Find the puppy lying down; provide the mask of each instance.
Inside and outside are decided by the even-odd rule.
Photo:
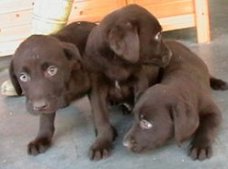
[[[124,146],[135,152],[139,152],[157,147],[162,145],[170,138],[174,137],[178,144],[179,144],[193,136],[190,146],[190,150],[189,155],[194,159],[203,160],[212,156],[212,143],[215,139],[216,133],[221,122],[221,114],[219,109],[212,99],[210,87],[223,90],[227,89],[227,84],[221,80],[211,77],[208,71],[207,67],[201,59],[180,43],[173,41],[167,41],[166,43],[172,51],[173,55],[170,64],[165,68],[161,83],[149,88],[140,98],[134,107],[135,119],[134,123],[124,138]]]

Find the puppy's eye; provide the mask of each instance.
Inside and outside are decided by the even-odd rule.
[[[21,75],[19,77],[22,82],[26,82],[30,80],[31,79],[29,75],[27,73],[23,72],[19,74]]]
[[[161,32],[159,32],[155,35],[154,39],[157,41],[159,41],[160,40],[162,35]]]
[[[58,68],[57,67],[52,65],[53,66],[49,66],[47,69],[47,73],[49,76],[53,76],[58,72]]]
[[[152,123],[144,119],[140,120],[140,127],[143,129],[151,129],[153,127]]]

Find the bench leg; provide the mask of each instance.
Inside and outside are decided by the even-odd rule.
[[[194,0],[195,12],[195,18],[197,33],[197,37],[198,43],[203,43],[210,42],[211,39],[210,34],[210,26],[209,19],[208,4],[208,0]]]

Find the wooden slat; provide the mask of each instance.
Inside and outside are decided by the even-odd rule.
[[[24,10],[32,9],[34,5],[35,1],[36,0],[0,0],[0,15],[6,13],[14,12]]]
[[[3,56],[12,55],[15,51],[16,49],[19,45],[24,39],[23,37],[23,39],[11,40],[13,41],[0,42],[0,57]]]
[[[126,4],[125,0],[103,0],[98,2],[97,0],[88,0],[80,1],[76,0],[73,5],[71,13],[69,17],[69,23],[73,21],[83,20],[92,21],[96,22],[101,20],[105,15],[117,9],[126,5]]]
[[[1,30],[0,37],[0,42],[5,42],[18,39],[22,39],[22,38],[26,37],[31,34],[31,26],[32,28],[31,24],[27,24],[23,25],[20,25],[13,27],[6,28]]]
[[[136,3],[144,7],[160,19],[159,20],[165,31],[197,26],[197,30],[198,42],[206,42],[210,40],[210,33],[208,13],[208,4],[207,0],[74,0],[74,2],[70,16],[68,22],[69,23],[74,21],[83,20],[98,22],[107,14],[130,3]],[[27,37],[31,34],[31,29],[32,11],[34,4],[37,0],[0,0],[0,56],[2,56],[14,53],[17,46]]]
[[[194,16],[193,14],[190,14],[186,15],[176,16],[172,17],[160,18],[159,21],[160,22],[162,26],[164,31],[166,31],[180,29],[191,27],[194,27],[195,25],[195,21]]]
[[[211,38],[210,35],[210,29],[209,18],[208,5],[208,1],[206,0],[194,0],[195,10],[195,17],[197,29],[197,38],[199,43],[202,43],[209,42]]]
[[[168,17],[172,16],[181,15],[190,14],[194,12],[194,8],[192,0],[128,0],[129,3],[133,3],[138,4],[144,7],[148,10],[154,15],[159,18]]]
[[[26,24],[31,23],[32,17],[32,9],[28,9],[28,10],[17,11],[9,13],[5,13],[0,15],[0,28],[1,30],[6,27],[10,27],[18,25],[22,25]]]
[[[26,24],[28,25],[22,25],[8,28],[4,30],[3,31],[5,32],[0,34],[0,56],[4,56],[8,55],[13,54],[16,49],[21,42],[30,35],[31,35],[31,24]]]

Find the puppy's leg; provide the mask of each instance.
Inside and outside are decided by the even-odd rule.
[[[109,121],[108,114],[106,98],[107,100],[107,87],[96,86],[98,85],[94,83],[93,89],[90,96],[90,99],[92,107],[93,117],[96,131],[97,137],[95,141],[92,145],[90,149],[90,159],[93,160],[99,160],[103,158],[109,157],[112,146],[112,142],[115,138],[116,136],[116,132],[114,128],[111,125]]]
[[[221,114],[217,106],[212,102],[201,114],[200,119],[200,124],[190,145],[191,146],[190,149],[189,155],[190,155],[192,159],[197,160],[195,159],[202,160],[203,160],[212,156],[212,144],[214,140],[220,124],[221,122]]]
[[[40,126],[38,134],[36,138],[28,144],[28,150],[27,148],[28,154],[33,155],[37,155],[37,154],[45,152],[49,147],[51,144],[51,140],[53,136],[54,132],[54,125],[55,113],[50,113],[52,114],[41,114],[40,117]]]

